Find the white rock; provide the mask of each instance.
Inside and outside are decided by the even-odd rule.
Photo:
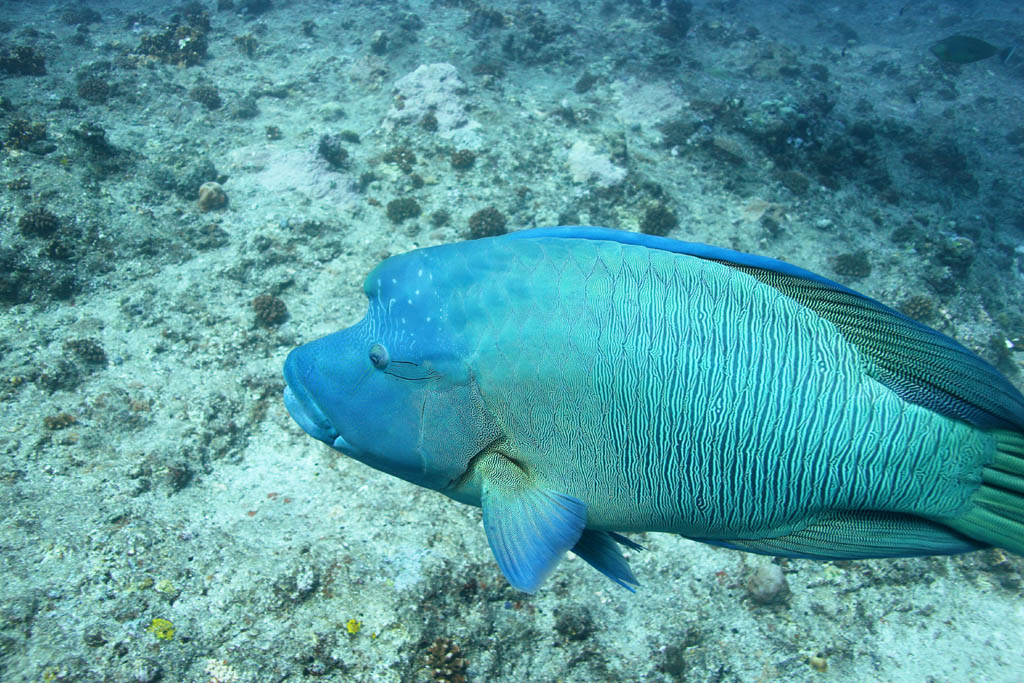
[[[476,131],[480,124],[469,117],[466,108],[465,100],[467,89],[453,65],[446,63],[422,64],[412,72],[397,80],[393,88],[399,103],[391,107],[386,118],[386,125],[393,127],[397,124],[416,124],[429,112],[434,114],[438,122],[437,134],[471,148],[478,146],[479,142]]]
[[[568,154],[567,162],[572,177],[575,182],[595,184],[600,187],[609,187],[622,181],[626,175],[626,170],[613,164],[608,157],[600,154],[586,141],[580,140],[574,143]]]
[[[779,565],[771,564],[764,564],[754,569],[748,577],[747,584],[748,596],[755,602],[762,605],[779,604],[785,603],[790,595],[790,589],[784,573]]]

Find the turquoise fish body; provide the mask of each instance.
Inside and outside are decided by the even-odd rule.
[[[387,259],[366,278],[370,310],[362,323],[292,351],[285,368],[287,408],[307,432],[365,463],[484,509],[484,529],[500,566],[513,585],[532,592],[570,548],[620,585],[637,583],[617,546],[637,547],[619,532],[661,531],[760,553],[828,559],[964,552],[993,544],[1021,553],[1024,544],[1024,399],[997,371],[957,343],[841,285],[780,262],[721,249],[596,228],[556,228],[423,249]]]

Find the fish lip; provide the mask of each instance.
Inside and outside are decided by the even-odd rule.
[[[311,436],[332,446],[339,440],[347,446],[336,429],[332,425],[323,411],[317,404],[305,386],[297,364],[292,358],[285,364],[284,373],[286,384],[283,395],[283,399],[288,412],[299,426]]]
[[[327,421],[326,417],[314,403],[301,393],[297,394],[290,386],[286,386],[283,397],[286,408],[293,419],[305,431],[313,437],[332,445],[339,436]]]

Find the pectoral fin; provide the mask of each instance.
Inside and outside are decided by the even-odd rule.
[[[511,585],[530,594],[537,589],[567,551],[578,543],[584,531],[586,522],[586,505],[576,498],[538,486],[518,464],[500,454],[492,453],[481,464],[483,522],[488,542],[500,568]]]

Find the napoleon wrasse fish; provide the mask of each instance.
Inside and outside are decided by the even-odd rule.
[[[364,282],[370,310],[356,325],[294,349],[285,361],[285,405],[307,433],[367,465],[483,509],[483,527],[499,566],[514,587],[534,592],[569,549],[627,589],[638,583],[618,546],[640,547],[621,534],[654,530],[757,553],[803,558],[842,559],[960,553],[993,545],[1024,554],[1024,398],[998,371],[957,342],[851,289],[786,263],[730,250],[602,228],[563,226],[421,249],[388,258]]]

